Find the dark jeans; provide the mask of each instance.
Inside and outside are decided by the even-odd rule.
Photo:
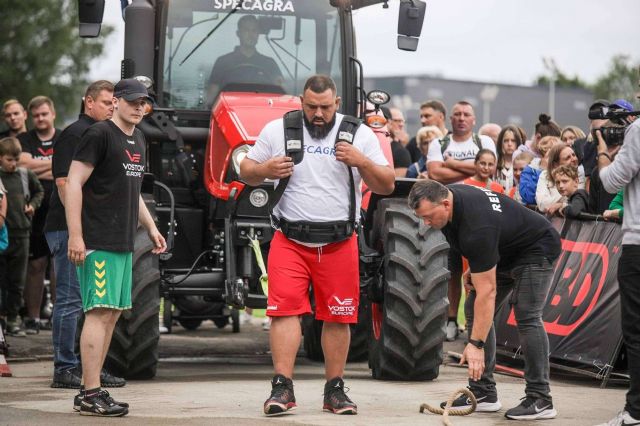
[[[9,243],[6,251],[1,254],[2,260],[4,267],[4,276],[0,278],[0,286],[2,306],[0,312],[7,315],[9,321],[16,321],[23,299],[23,292],[27,275],[27,267],[29,256],[29,236],[14,238],[9,237]]]
[[[525,395],[551,401],[549,382],[549,346],[548,337],[543,325],[542,314],[545,301],[551,284],[552,266],[548,260],[542,258],[534,263],[525,263],[508,270],[499,270],[496,275],[497,289],[495,308],[496,312],[508,300],[514,309],[519,338],[525,361],[525,367],[524,374],[526,382]],[[469,381],[470,388],[486,394],[497,394],[493,373],[495,369],[496,357],[496,341],[495,328],[492,324],[484,349],[485,355],[485,369],[480,381]],[[465,314],[470,335],[473,325],[474,304],[476,297],[476,291],[471,291],[465,303]]]
[[[52,319],[52,336],[54,352],[54,370],[58,373],[77,366],[79,362],[78,357],[74,350],[76,333],[78,320],[82,312],[82,307],[79,282],[77,277],[76,268],[67,258],[68,236],[68,231],[55,231],[46,233],[47,242],[52,253],[56,275],[56,295]]]
[[[618,265],[617,274],[620,296],[623,339],[626,347],[628,367],[630,378],[630,386],[626,396],[626,403],[625,410],[636,419],[640,418],[640,261],[640,245],[622,245],[622,253]]]

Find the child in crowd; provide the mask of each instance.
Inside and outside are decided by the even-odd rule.
[[[522,203],[522,199],[520,195],[519,188],[521,176],[524,169],[530,164],[534,157],[532,153],[527,151],[522,151],[513,161],[513,185],[511,189],[508,194],[510,198]]]
[[[17,166],[21,152],[21,145],[15,137],[8,137],[0,140],[0,177],[7,191],[7,206],[6,223],[9,236],[9,243],[7,248],[1,255],[0,263],[5,265],[5,273],[0,282],[0,288],[2,292],[2,314],[6,315],[6,330],[8,335],[19,337],[27,336],[18,323],[18,312],[21,306],[23,297],[22,293],[26,280],[29,251],[29,240],[31,229],[31,219],[43,200],[44,191],[37,177],[32,171]]]
[[[435,139],[439,139],[443,137],[443,134],[437,126],[424,126],[418,130],[416,137],[417,145],[421,153],[421,156],[418,161],[410,165],[407,170],[406,177],[409,178],[427,178],[427,166],[426,159],[430,143]]]
[[[500,131],[496,144],[496,149],[498,157],[496,167],[496,181],[503,186],[506,192],[510,192],[513,187],[513,168],[516,150],[524,143],[524,141],[517,127],[513,125],[507,125]]]
[[[563,142],[557,141],[551,148],[546,156],[547,164],[546,170],[541,173],[537,186],[536,193],[536,200],[539,211],[552,216],[558,212],[563,206],[563,202],[567,200],[557,191],[555,183],[552,173],[559,165],[570,165],[578,169],[579,183],[579,188],[584,190],[584,174],[583,169],[579,166],[577,157],[574,150]]]
[[[474,175],[464,180],[463,183],[466,184],[488,189],[498,193],[504,193],[504,189],[502,185],[492,180],[492,178],[495,174],[496,168],[496,156],[490,149],[481,149],[476,155],[474,162],[476,171]]]
[[[583,189],[579,189],[579,179],[578,170],[574,165],[568,164],[557,166],[552,172],[552,176],[558,191],[561,195],[567,199],[563,206],[559,211],[560,215],[569,218],[576,218],[581,212],[588,212],[588,193]]]
[[[536,205],[536,192],[538,181],[543,170],[546,169],[548,160],[547,155],[554,144],[561,143],[557,137],[553,136],[545,136],[535,143],[535,150],[539,153],[540,157],[538,158],[535,157],[523,171],[520,178],[519,191],[524,205]]]

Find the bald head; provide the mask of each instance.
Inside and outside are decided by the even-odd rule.
[[[492,123],[487,123],[480,127],[480,128],[478,132],[479,135],[484,135],[489,137],[495,142],[493,143],[497,143],[498,136],[502,129],[498,124]]]

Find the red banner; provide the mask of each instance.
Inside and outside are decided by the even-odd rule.
[[[561,230],[562,244],[562,253],[555,263],[551,286],[543,313],[544,326],[549,336],[550,350],[550,357],[556,364],[566,360],[600,369],[611,362],[621,336],[620,313],[618,295],[617,266],[620,255],[622,233],[619,225],[614,223],[572,220],[566,220]],[[519,343],[514,313],[510,305],[504,305],[496,316],[495,322],[498,347],[511,351],[518,351]]]

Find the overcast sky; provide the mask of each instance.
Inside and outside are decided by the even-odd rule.
[[[398,0],[390,0],[390,9],[384,9],[378,5],[354,12],[358,42],[358,55],[364,65],[365,76],[404,75],[429,75],[455,79],[530,85],[537,76],[546,72],[542,57],[552,57],[561,71],[571,76],[576,75],[590,83],[607,70],[612,56],[618,54],[629,54],[635,63],[640,62],[640,0],[427,0],[427,14],[417,52],[403,52],[396,49],[396,41]],[[117,31],[107,41],[105,55],[93,63],[90,77],[118,80],[123,52],[124,23],[121,17],[119,0],[107,0],[104,22],[113,25]]]

